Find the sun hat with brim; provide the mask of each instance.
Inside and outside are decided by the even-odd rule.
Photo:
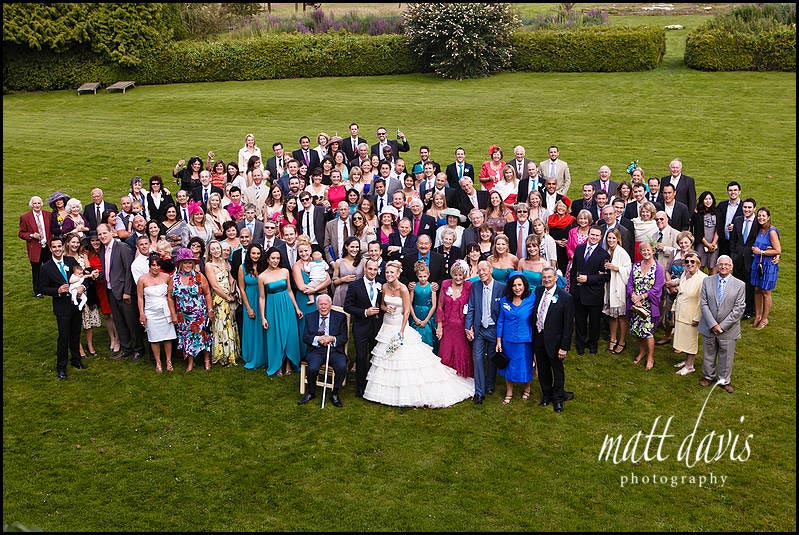
[[[198,260],[194,256],[191,250],[187,248],[180,248],[175,255],[173,259],[174,263],[178,264],[184,261],[191,261],[196,263]]]
[[[384,207],[380,213],[380,218],[382,218],[382,215],[386,214],[390,214],[395,219],[399,218],[399,214],[396,208],[390,205]]]
[[[412,170],[412,173],[415,174],[423,173],[424,172],[423,165],[418,163],[416,164],[415,164]]]
[[[55,202],[59,199],[64,199],[65,204],[71,197],[66,194],[62,192],[58,191],[50,195],[47,202],[49,206],[53,209],[55,209]]]
[[[334,135],[329,139],[327,144],[326,147],[330,146],[332,143],[337,142],[341,145],[342,141],[343,143],[343,138],[339,136]]]
[[[455,208],[446,208],[440,212],[440,215],[447,216],[454,216],[458,218],[461,222],[465,222],[467,218],[461,214],[459,210]]]

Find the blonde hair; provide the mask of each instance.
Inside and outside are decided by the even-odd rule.
[[[396,260],[391,260],[386,263],[385,268],[386,270],[390,267],[394,267],[398,272],[398,274],[402,274],[402,265],[400,261]]]

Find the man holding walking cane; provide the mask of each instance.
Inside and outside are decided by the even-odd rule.
[[[344,352],[348,339],[346,316],[340,312],[331,310],[332,300],[329,295],[321,294],[317,297],[317,311],[307,314],[303,340],[309,346],[306,358],[308,363],[306,392],[300,400],[297,405],[305,404],[315,397],[315,390],[318,373],[324,360],[326,365],[332,364],[335,375],[335,379],[331,397],[331,403],[340,409],[343,405],[339,397],[339,392],[346,375],[346,356]],[[325,393],[323,388],[323,398]]]

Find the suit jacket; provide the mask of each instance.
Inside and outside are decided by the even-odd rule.
[[[630,231],[627,227],[620,223],[617,223],[614,228],[618,229],[622,237],[622,246],[631,258],[631,260],[634,256],[634,231]],[[602,220],[599,225],[603,233],[603,240],[601,242],[603,249],[607,250],[606,240],[605,239],[608,226],[606,222]]]
[[[506,165],[511,165],[516,170],[517,174],[517,180],[521,181],[524,179],[529,178],[529,173],[527,169],[528,163],[534,161],[525,157],[522,164],[522,171],[520,174],[519,172],[516,158],[514,157],[506,162]]]
[[[717,293],[719,274],[706,277],[703,281],[700,297],[701,318],[698,327],[699,332],[705,337],[712,336],[722,340],[738,340],[741,336],[740,322],[745,310],[745,283],[731,275],[727,277],[727,281],[722,302],[718,304]],[[725,331],[717,335],[710,331],[717,324]]]
[[[331,355],[338,354],[342,357],[346,358],[345,353],[348,337],[346,316],[341,312],[334,310],[330,310],[328,317],[328,334],[335,337],[335,342],[331,349]],[[318,311],[314,311],[305,316],[305,328],[303,334],[303,341],[308,347],[308,353],[320,353],[324,356],[327,350],[325,346],[321,346],[317,347],[313,346],[314,338],[318,335],[318,331],[320,320],[320,315]]]
[[[352,140],[351,136],[348,136],[339,144],[340,150],[344,152],[346,156],[348,161],[354,160],[358,155],[357,149],[357,145],[359,145],[362,143],[367,143],[366,139],[359,136],[357,142],[355,149],[352,145]],[[395,158],[398,154],[398,152],[394,152]],[[382,159],[382,155],[379,155],[381,159]]]
[[[263,209],[268,196],[270,187],[262,182],[259,189],[257,191],[254,183],[251,187],[246,187],[242,192],[242,199],[244,203],[253,203],[256,207],[256,219],[261,220],[263,219]]]
[[[64,284],[68,284],[68,279],[64,277],[53,259],[43,263],[40,270],[40,283],[42,294],[53,296],[53,313],[57,316],[69,316],[75,313],[79,313],[77,306],[73,304],[69,292],[58,294],[58,288]],[[68,278],[72,268],[78,262],[72,257],[65,256],[61,258],[64,262]]]
[[[30,261],[36,263],[41,261],[41,257],[42,249],[40,240],[31,238],[31,234],[40,232],[39,231],[32,209],[20,216],[18,238],[25,240],[28,257]],[[46,243],[45,247],[49,247],[50,240],[52,237],[51,223],[52,213],[42,210],[41,213],[45,233]]]
[[[146,196],[147,202],[147,209],[150,219],[154,219],[160,222],[165,221],[165,213],[168,206],[175,205],[174,199],[171,194],[162,193],[162,198],[159,206],[157,208],[150,192],[148,192]],[[224,198],[224,192],[220,193],[222,198]]]
[[[608,195],[608,200],[615,195],[616,190],[618,186],[618,183],[614,181],[609,179],[608,182],[608,187],[607,191]],[[598,177],[597,179],[589,183],[593,185],[595,194],[603,189],[602,188],[601,181]]]
[[[399,232],[395,231],[389,235],[389,240],[387,245],[384,250],[383,256],[389,260],[402,260],[406,254],[412,253],[416,252],[416,245],[417,237],[411,233],[405,238],[405,243],[399,253],[387,253],[387,246],[400,246],[401,244],[401,238]]]
[[[376,334],[382,323],[383,312],[372,316],[366,316],[365,310],[372,306],[369,296],[366,280],[363,276],[348,285],[343,307],[346,312],[350,314],[353,325],[353,334],[356,339],[356,344],[363,342],[364,338],[358,335],[365,334]],[[379,307],[381,299],[381,291],[376,285],[375,289],[375,306]],[[375,279],[376,284],[380,283]]]
[[[482,308],[483,282],[478,280],[472,284],[469,296],[464,326],[466,330],[474,329],[475,334],[481,325],[483,309]],[[495,324],[498,320],[500,308],[500,301],[505,292],[505,284],[493,279],[493,286],[491,298],[491,308],[490,315]]]
[[[341,244],[339,243],[338,228],[339,219],[336,218],[326,223],[323,237],[323,253],[327,262],[331,263],[339,257],[339,251]],[[347,218],[346,224],[348,228],[348,234],[349,236],[353,235],[353,231],[350,218]]]
[[[445,254],[443,250],[443,245],[433,248],[433,250],[441,255],[443,260],[444,279],[450,279],[450,270],[453,264],[456,260],[463,259],[463,254],[462,249],[453,245],[450,249],[449,253]]]
[[[592,253],[588,259],[583,259],[589,242],[577,246],[572,261],[570,276],[570,291],[573,297],[583,305],[590,306],[602,306],[604,302],[604,283],[609,281],[610,276],[605,270],[604,263],[610,259],[609,254],[599,244],[593,249]],[[586,274],[588,278],[585,283],[578,283],[576,279],[578,274]]]
[[[291,267],[289,264],[287,248],[286,244],[281,238],[274,237],[272,246],[278,250],[280,254],[280,262],[279,266],[287,269],[291,272]],[[264,235],[263,242],[264,248],[264,252],[269,251],[265,244],[266,237]]]
[[[314,233],[314,237],[318,245],[321,245],[324,241],[326,220],[323,206],[314,206],[311,216],[312,221],[311,223]],[[311,236],[306,231],[305,214],[306,210],[300,210],[298,213],[298,234],[305,234]]]
[[[428,161],[430,161],[434,166],[434,173],[437,175],[441,170],[440,164],[434,161],[429,159]],[[418,164],[419,165],[423,166],[423,162],[421,160],[416,162],[411,166],[406,166],[406,170],[408,173],[412,172],[413,167]]]
[[[503,231],[508,238],[510,252],[518,257],[517,250],[518,252],[520,246],[524,249],[525,244],[517,244],[518,234],[518,222],[506,222]],[[528,236],[533,233],[532,223],[529,219],[526,223],[527,231],[526,235]]]
[[[634,219],[639,216],[638,209],[638,205],[637,201],[633,200],[633,201],[628,202],[626,206],[622,217],[630,220]]]
[[[464,258],[467,245],[470,243],[477,243],[479,240],[479,236],[477,228],[470,226],[465,228],[462,235],[460,248],[464,251]]]
[[[264,237],[264,224],[260,221],[258,219],[254,219],[254,232],[252,232],[252,243],[258,243],[262,244]],[[246,219],[237,223],[237,228],[239,232],[246,227]]]
[[[449,186],[454,189],[460,189],[458,170],[458,166],[457,162],[452,162],[446,168],[446,173]],[[473,182],[475,177],[473,165],[464,161],[463,168],[463,176],[468,176]]]
[[[751,269],[753,258],[752,247],[757,236],[757,220],[753,214],[748,235],[745,241],[743,237],[743,228],[745,219],[742,215],[734,218],[733,223],[733,230],[730,234],[730,250],[734,268],[735,276],[745,281],[750,280]]]
[[[584,209],[585,200],[581,198],[573,201],[570,208],[570,213],[576,218],[580,210]],[[595,223],[600,219],[598,209],[596,203],[592,201],[589,207],[585,208],[592,214],[592,221]]]
[[[517,198],[517,202],[521,203],[522,202],[527,203],[530,191],[530,178],[529,176],[519,181]],[[531,178],[536,182],[535,189],[543,194],[543,186],[544,182],[537,176],[536,176]]]
[[[688,208],[684,203],[675,200],[675,202],[671,217],[669,219],[668,225],[681,232],[689,229],[691,221],[691,215]],[[665,211],[665,206],[659,209]]]
[[[321,166],[321,161],[318,152],[313,149],[309,148],[309,161],[308,165],[309,177],[311,172],[315,168]],[[301,165],[305,163],[305,159],[302,148],[300,148],[293,151],[292,154],[293,158],[297,160]]]
[[[451,203],[449,198],[447,201],[448,206],[457,208],[462,214],[468,217],[468,213],[474,208],[467,194],[462,189],[458,188],[456,189],[451,189]],[[483,190],[476,190],[478,208],[483,210],[487,209],[490,192]]]
[[[437,226],[436,218],[427,214],[423,213],[420,216],[418,232],[414,235],[418,236],[424,234],[428,235],[433,243],[435,242]],[[411,226],[411,234],[414,234],[413,229],[413,214],[410,214]]]
[[[87,222],[87,226],[92,230],[96,230],[97,226],[100,222],[97,220],[95,204],[92,202],[84,207],[83,217]],[[100,216],[103,212],[111,210],[117,213],[120,212],[115,204],[105,201],[104,201],[104,209]]]
[[[677,236],[682,232],[668,225],[663,230],[663,235],[660,241],[663,245],[663,251],[656,251],[656,259],[663,269],[664,273],[667,267],[674,257],[679,248],[677,244]]]
[[[534,335],[534,339],[543,344],[550,358],[554,358],[562,348],[565,352],[570,349],[574,318],[574,302],[572,296],[563,289],[556,286],[555,293],[548,306],[544,323],[543,337]],[[545,288],[539,285],[535,290],[536,303],[534,307],[532,322],[536,323]]]
[[[99,284],[106,284],[106,281],[110,282],[111,289],[110,291],[116,300],[123,300],[123,294],[135,296],[135,288],[131,268],[133,254],[130,248],[118,240],[115,240],[111,249],[110,272],[105,272],[105,261],[106,249],[105,245],[101,245],[100,252],[100,257],[102,265],[101,277],[97,279]]]
[[[729,204],[729,200],[721,201],[717,206],[717,230],[719,238],[718,244],[719,243],[721,254],[725,254],[727,250],[732,251],[729,247],[729,242],[732,238],[732,232],[730,232],[730,240],[727,239],[725,229],[727,211]],[[740,198],[735,212],[733,216],[732,222],[739,216],[743,217],[742,206],[742,202]]]
[[[418,278],[413,268],[414,264],[418,261],[418,251],[414,249],[413,251],[403,257],[401,261],[402,265],[402,272],[400,277],[400,281],[407,285],[410,282],[418,282]],[[439,283],[445,278],[444,263],[443,256],[431,249],[429,253],[429,270],[430,272],[429,281]]]
[[[203,203],[202,205],[205,212],[207,212],[207,203],[203,199],[203,189],[202,185],[194,188],[191,193],[191,197],[194,201]],[[225,196],[224,191],[220,188],[215,186],[211,186],[208,194],[213,193],[218,193],[222,199]],[[162,208],[164,205],[162,201]]]
[[[678,185],[677,184],[675,199],[685,204],[688,208],[690,213],[692,213],[696,207],[697,197],[694,179],[688,175],[681,174]],[[668,175],[661,178],[661,184],[671,183],[672,175]]]
[[[394,158],[398,158],[399,152],[407,152],[411,149],[407,140],[407,139],[402,141],[402,145],[397,141],[393,139],[388,139],[387,144],[391,147],[393,156]],[[384,154],[379,152],[379,142],[372,145],[370,154],[378,156],[380,160],[384,160]]]
[[[554,205],[549,207],[547,204],[547,198],[546,193],[542,190],[542,206],[548,210],[550,214],[555,214],[555,209]],[[556,191],[555,198],[555,202],[562,200],[569,208],[572,202],[572,201],[566,197],[562,194]]]
[[[243,263],[244,254],[246,254],[247,248],[241,247],[232,253],[232,258],[230,262],[231,272],[238,286],[238,279],[239,269]],[[240,291],[244,291],[244,288],[240,288]]]
[[[282,176],[287,173],[286,165],[289,159],[284,151],[283,159],[282,157],[283,162],[282,169],[283,167],[283,172],[279,174],[277,170],[277,157],[273,156],[267,159],[266,164],[266,168],[270,174],[270,179],[269,177],[270,184],[276,183],[278,179]]]
[[[558,186],[556,190],[559,193],[563,195],[567,195],[571,180],[569,168],[567,163],[559,158],[555,162],[555,172],[551,175],[557,179]],[[550,176],[550,159],[548,158],[545,160],[541,161],[538,167],[539,177],[545,179]]]

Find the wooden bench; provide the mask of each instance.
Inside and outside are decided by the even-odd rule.
[[[126,90],[135,86],[135,81],[119,81],[107,87],[106,90],[107,92],[113,90],[120,90],[125,94]]]
[[[83,92],[88,92],[90,91],[96,94],[97,90],[101,88],[101,82],[94,82],[92,83],[85,83],[77,89],[77,94],[79,95]]]

